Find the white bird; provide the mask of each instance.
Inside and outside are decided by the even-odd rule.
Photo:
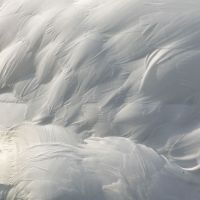
[[[200,2],[183,0],[37,0],[0,0],[0,200],[200,200],[200,194],[200,73]]]

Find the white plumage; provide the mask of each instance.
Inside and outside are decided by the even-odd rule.
[[[200,110],[200,36],[200,1],[173,0],[42,0],[0,0],[0,200],[128,200],[200,200],[200,156],[199,149],[200,141],[199,132]]]

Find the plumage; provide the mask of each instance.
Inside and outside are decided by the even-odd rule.
[[[198,1],[172,0],[55,0],[0,0],[0,188],[0,199],[11,200],[17,199],[30,200],[177,200],[198,200],[200,196],[200,182],[199,171],[200,167],[199,146],[200,92],[199,88],[200,58],[200,18]]]

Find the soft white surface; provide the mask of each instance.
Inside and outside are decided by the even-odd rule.
[[[199,134],[200,122],[200,2],[183,0],[43,0],[0,0],[0,200],[136,200],[200,200],[200,138]]]

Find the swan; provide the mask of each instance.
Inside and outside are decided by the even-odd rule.
[[[199,151],[200,139],[199,133],[200,129],[200,76],[200,25],[199,2],[182,0],[75,0],[0,0],[0,200],[181,200],[200,200],[200,155]]]

